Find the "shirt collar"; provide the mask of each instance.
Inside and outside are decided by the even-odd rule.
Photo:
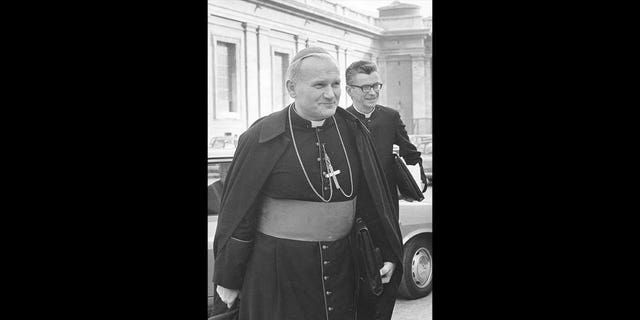
[[[334,123],[331,117],[320,121],[314,121],[315,125],[312,121],[307,120],[303,118],[296,112],[294,107],[291,111],[291,120],[294,128],[315,128],[317,127],[323,129],[329,127]]]
[[[354,104],[353,107],[356,111],[357,112],[364,116],[366,118],[370,118],[373,113],[376,109],[376,106],[373,107],[371,112],[367,113],[361,112]]]

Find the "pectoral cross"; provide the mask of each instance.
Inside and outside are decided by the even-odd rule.
[[[341,188],[338,182],[337,175],[340,174],[340,170],[336,170],[334,171],[328,155],[326,152],[324,144],[323,143],[323,147],[325,162],[327,168],[327,172],[325,175],[326,178],[333,178],[333,180],[335,184],[337,189],[341,189]]]

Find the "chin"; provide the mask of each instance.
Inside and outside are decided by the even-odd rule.
[[[364,103],[366,107],[372,108],[376,106],[377,102],[377,100],[375,101],[367,101]]]
[[[319,109],[319,113],[322,118],[327,118],[332,116],[335,114],[337,107],[337,105],[333,105],[331,108],[328,108],[320,110]]]

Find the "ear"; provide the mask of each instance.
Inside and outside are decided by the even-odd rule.
[[[297,97],[296,96],[295,89],[295,83],[291,80],[287,80],[285,84],[285,85],[290,97],[293,98]]]

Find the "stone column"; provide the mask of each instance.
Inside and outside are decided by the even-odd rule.
[[[208,37],[208,49],[207,53],[208,69],[208,82],[207,86],[208,98],[207,110],[208,136],[209,140],[214,134],[212,128],[213,121],[215,117],[214,115],[215,109],[215,76],[213,71],[214,67],[214,62],[213,57],[215,53],[214,48],[212,31],[210,25],[209,25],[207,37]]]
[[[427,129],[426,133],[431,134],[432,132],[433,119],[432,112],[432,63],[431,64],[432,58],[431,53],[428,53],[425,60],[425,93],[426,105]]]
[[[346,51],[345,47],[340,47],[339,45],[335,45],[335,49],[336,59],[339,71],[341,83],[340,89],[341,95],[337,105],[344,108],[348,107],[347,103],[348,95],[344,87],[346,83],[345,76],[346,62],[345,51]]]
[[[294,55],[305,47],[305,41],[302,35],[294,35],[295,50]],[[292,55],[291,60],[293,57]]]
[[[346,109],[347,108],[352,104],[352,100],[351,99],[347,93],[345,88],[347,84],[346,79],[345,73],[348,66],[349,66],[348,59],[348,48],[344,47],[342,51],[341,49],[340,55],[342,59],[342,62],[340,67],[341,71],[341,79],[342,87],[341,85],[342,92],[342,96],[345,97],[340,100],[345,101],[339,105]]]
[[[412,75],[412,112],[414,127],[410,132],[414,134],[425,133],[425,120],[416,120],[419,119],[424,119],[427,115],[426,89],[425,68],[425,54],[417,54],[415,55],[411,55]]]
[[[272,102],[271,85],[272,80],[271,77],[271,51],[269,37],[270,39],[270,29],[263,26],[258,26],[257,32],[258,42],[258,54],[257,58],[258,64],[258,91],[254,92],[253,94],[259,97],[259,116],[261,117],[270,114],[273,110]]]
[[[259,82],[258,59],[258,25],[251,23],[244,23],[243,26],[245,34],[245,46],[246,68],[246,126],[247,128],[260,117],[260,103],[258,93]]]
[[[380,92],[379,97],[378,104],[385,106],[388,106],[387,97],[387,93],[389,89],[389,84],[387,80],[387,71],[386,73],[387,65],[386,67],[387,62],[385,57],[376,56],[373,60],[377,65],[378,69],[378,73],[380,77],[380,82],[383,83],[383,87]]]

